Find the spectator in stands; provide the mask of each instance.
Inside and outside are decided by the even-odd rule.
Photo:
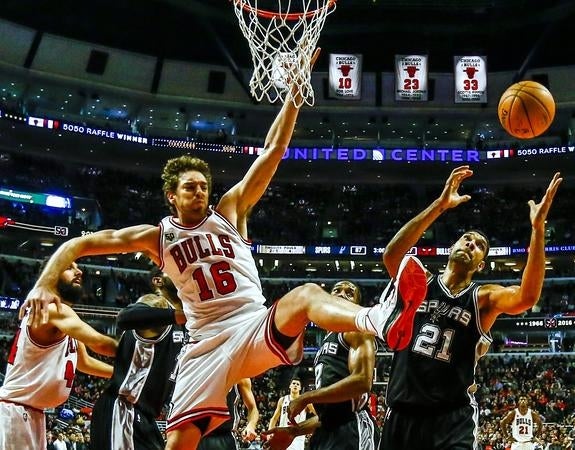
[[[51,431],[47,431],[46,436],[46,450],[55,450],[55,446],[54,443],[55,439],[54,435]]]
[[[473,448],[476,444],[477,405],[469,391],[475,383],[474,375],[478,357],[483,356],[492,340],[488,333],[500,313],[518,314],[532,307],[539,299],[545,274],[545,225],[548,213],[562,179],[557,172],[553,177],[540,203],[529,200],[530,212],[529,216],[532,230],[528,256],[520,286],[505,287],[493,284],[478,285],[472,281],[473,275],[484,268],[489,251],[489,241],[482,232],[475,230],[465,232],[452,246],[445,271],[439,275],[429,275],[427,300],[419,311],[413,324],[413,339],[411,346],[394,354],[387,395],[389,409],[384,426],[380,448],[387,450],[402,450],[412,448],[440,449],[449,448]],[[442,213],[470,200],[470,195],[460,195],[458,190],[462,182],[474,174],[468,166],[461,166],[452,171],[439,198],[401,228],[385,248],[383,261],[391,277],[396,277],[405,255]],[[421,411],[436,411],[435,415],[430,417]]]
[[[110,378],[113,367],[87,354],[86,345],[92,350],[103,355],[115,356],[117,343],[113,338],[101,334],[80,319],[70,306],[82,295],[82,272],[75,262],[63,268],[56,280],[56,291],[64,302],[58,308],[54,303],[47,308],[47,322],[37,327],[29,326],[29,311],[25,312],[20,328],[16,333],[8,359],[7,370],[3,385],[0,389],[0,450],[23,449],[32,450],[45,448],[46,422],[43,410],[47,408],[53,408],[64,402],[70,394],[76,370],[100,377]],[[60,437],[55,443],[57,449],[61,441]]]
[[[65,436],[63,432],[59,432],[57,435],[57,439],[53,442],[54,448],[56,450],[68,450],[67,447],[67,441]]]

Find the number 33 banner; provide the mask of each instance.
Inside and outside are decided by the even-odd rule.
[[[329,98],[357,99],[361,98],[362,62],[362,55],[348,54],[330,54],[329,75]]]
[[[395,55],[395,62],[396,80],[395,101],[428,101],[428,72],[427,55]]]
[[[455,103],[487,103],[487,75],[486,62],[487,58],[484,56],[454,56],[454,63],[455,97]]]

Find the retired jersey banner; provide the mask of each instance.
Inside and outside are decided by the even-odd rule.
[[[428,101],[428,72],[427,55],[395,55],[396,82],[395,97],[396,101]]]
[[[487,103],[487,64],[486,66],[487,56],[454,56],[454,65],[455,99],[455,103]]]
[[[330,54],[329,77],[329,98],[356,99],[361,99],[362,64],[362,55],[350,54]]]

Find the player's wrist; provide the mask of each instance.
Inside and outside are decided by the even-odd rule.
[[[532,229],[531,234],[532,232],[532,237],[537,238],[545,238],[545,226],[543,225],[533,225],[532,223]]]

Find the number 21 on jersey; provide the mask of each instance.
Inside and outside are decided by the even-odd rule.
[[[431,323],[426,323],[421,328],[419,333],[414,339],[413,351],[416,353],[445,362],[449,362],[451,358],[450,348],[455,334],[455,330],[451,329],[442,330],[439,326]]]

